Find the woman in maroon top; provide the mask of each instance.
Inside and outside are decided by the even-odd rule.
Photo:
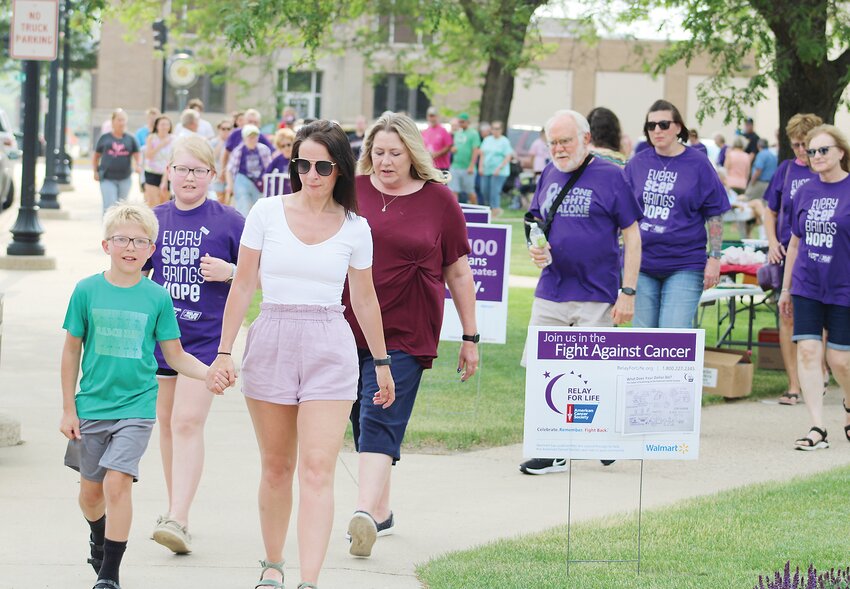
[[[394,521],[389,502],[391,466],[400,458],[400,446],[411,414],[423,369],[430,368],[436,353],[443,316],[445,286],[450,291],[465,333],[458,360],[458,372],[465,381],[477,371],[478,359],[473,278],[466,255],[470,252],[464,217],[454,195],[445,185],[447,179],[435,168],[414,121],[405,115],[387,113],[377,120],[364,139],[356,183],[359,214],[369,220],[374,246],[373,277],[382,313],[385,337],[396,385],[396,401],[392,406],[375,410],[370,401],[355,404],[351,414],[355,443],[359,453],[359,493],[356,511],[349,525],[351,555],[369,557],[377,536],[391,533]],[[374,372],[364,337],[352,313],[347,311],[346,316],[353,330],[360,353],[361,376],[359,398],[371,397],[375,389]]]

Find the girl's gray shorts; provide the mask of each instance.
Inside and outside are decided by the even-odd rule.
[[[79,472],[83,478],[97,482],[102,482],[108,469],[131,475],[134,481],[138,480],[140,460],[146,450],[156,419],[131,418],[116,420],[94,420],[80,419],[81,440],[69,440],[64,461],[65,465]]]

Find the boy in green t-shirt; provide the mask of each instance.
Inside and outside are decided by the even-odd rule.
[[[220,394],[230,384],[226,375],[219,373],[207,378],[208,367],[183,350],[171,297],[165,289],[142,276],[141,269],[154,252],[158,229],[157,217],[146,206],[119,203],[105,213],[103,249],[112,258],[109,270],[84,279],[78,283],[71,297],[63,326],[67,331],[62,357],[61,372],[63,411],[60,430],[69,440],[65,464],[81,473],[79,504],[90,527],[90,563],[99,575],[93,589],[119,589],[119,567],[126,548],[132,516],[131,488],[139,473],[139,462],[147,446],[155,420],[157,388],[154,348],[158,341],[169,365],[188,377],[206,380],[211,391]],[[79,392],[74,393],[80,366],[82,370]]]

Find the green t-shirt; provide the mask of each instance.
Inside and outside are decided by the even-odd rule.
[[[470,127],[465,130],[460,129],[454,133],[453,140],[457,150],[453,155],[451,168],[460,169],[468,169],[472,159],[473,151],[480,146],[481,142],[480,137],[477,131]]]
[[[102,273],[86,278],[78,283],[70,299],[63,326],[70,334],[83,340],[80,388],[76,395],[76,406],[78,417],[92,420],[138,418],[155,419],[158,387],[156,377],[157,363],[154,355],[155,341],[179,339],[180,335],[171,297],[164,288],[144,277],[137,284],[128,288],[117,287],[109,283]]]

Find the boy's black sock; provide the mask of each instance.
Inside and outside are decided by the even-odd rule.
[[[99,571],[98,580],[103,579],[109,579],[119,584],[119,570],[121,562],[127,546],[127,541],[119,542],[106,538],[104,541],[104,556],[103,563]]]
[[[98,574],[103,560],[103,547],[105,536],[106,515],[95,521],[86,520],[90,527],[90,557],[87,562],[91,565]]]

